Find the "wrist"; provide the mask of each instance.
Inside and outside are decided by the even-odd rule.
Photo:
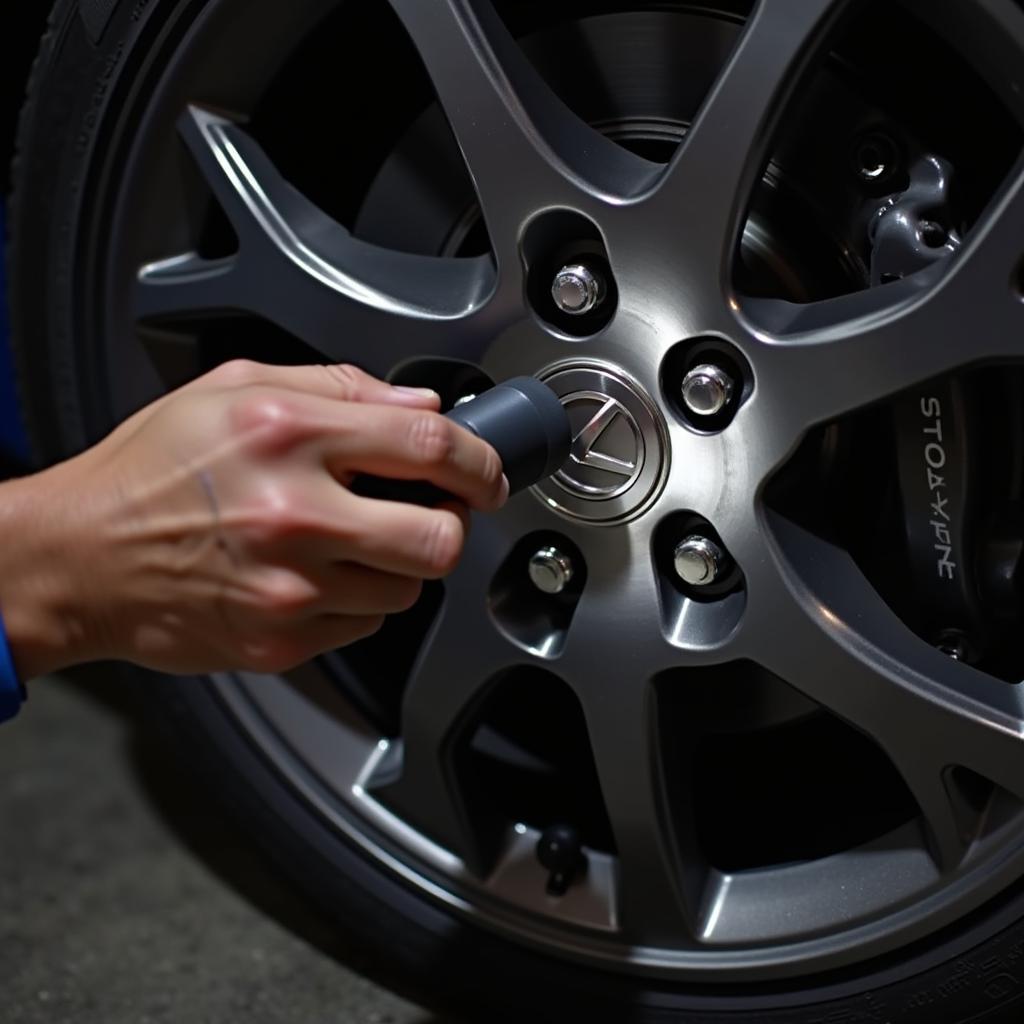
[[[90,540],[84,509],[75,506],[75,473],[70,462],[40,473],[0,484],[0,603],[10,654],[21,681],[104,656],[95,625],[96,612],[92,598],[97,583],[85,562],[97,538]]]

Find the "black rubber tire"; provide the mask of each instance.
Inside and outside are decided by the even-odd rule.
[[[541,955],[494,936],[439,908],[351,847],[281,778],[239,729],[212,689],[196,680],[144,681],[176,735],[183,757],[226,802],[284,870],[295,877],[340,924],[420,990],[486,1019],[575,1020],[677,1024],[857,1024],[954,1024],[1021,1020],[1024,1015],[1024,889],[1019,886],[954,928],[904,953],[836,975],[756,987],[700,988],[596,970]],[[106,139],[118,124],[122,99],[159,27],[170,14],[186,7],[198,9],[205,0],[59,0],[52,14],[21,119],[15,170],[10,260],[15,340],[23,400],[39,462],[50,462],[78,450],[110,428],[102,369],[90,360],[92,321],[80,274],[97,204],[94,190]]]

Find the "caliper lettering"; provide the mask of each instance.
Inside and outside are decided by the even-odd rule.
[[[940,579],[955,580],[957,564],[953,559],[952,534],[949,526],[950,516],[946,509],[949,502],[944,475],[937,472],[945,466],[947,457],[943,442],[942,403],[937,396],[921,397],[920,404],[921,415],[927,420],[921,431],[926,439],[923,446],[924,468],[931,498],[930,508],[935,518],[928,520],[936,540],[932,546],[936,554],[936,573]]]

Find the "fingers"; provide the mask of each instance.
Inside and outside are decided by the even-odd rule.
[[[287,624],[326,614],[363,616],[395,614],[409,610],[417,601],[422,591],[422,578],[386,572],[356,563],[325,562],[307,556],[289,566],[282,565],[262,568],[254,573],[247,582],[250,610],[257,613],[260,621],[270,624]]]
[[[341,615],[387,615],[405,612],[412,608],[421,595],[423,586],[422,579],[382,571],[354,563],[332,565],[321,581],[322,595],[319,602],[323,613]]]
[[[500,459],[492,447],[450,420],[433,412],[372,405],[341,407],[333,411],[334,432],[325,442],[327,464],[333,475],[344,482],[357,473],[407,480],[427,480],[476,509],[490,511],[500,508],[508,498],[508,484],[503,474]]]
[[[453,570],[461,557],[469,527],[468,512],[463,508],[459,512],[449,507],[430,509],[408,504],[360,498],[348,494],[340,511],[333,557],[348,562],[354,562],[385,573],[426,580],[443,578]]]
[[[304,650],[300,662],[313,657],[367,638],[378,632],[384,623],[383,616],[366,616],[362,617],[325,615],[306,624],[293,638]]]
[[[463,539],[468,536],[471,525],[471,515],[470,511],[464,504],[452,501],[441,504],[437,508],[441,510],[450,512],[458,517],[463,527]]]
[[[223,364],[204,379],[226,388],[249,388],[254,406],[262,402],[275,405],[273,418],[281,420],[281,410],[287,403],[291,434],[305,437],[320,430],[325,436],[328,466],[343,481],[355,473],[430,481],[476,508],[490,510],[501,506],[507,498],[507,487],[496,452],[486,443],[437,413],[440,399],[434,392],[392,387],[349,365],[276,367],[241,360]],[[275,395],[281,388],[291,394],[284,399]]]
[[[234,668],[240,664],[252,671],[275,674],[291,670],[317,656],[362,640],[378,632],[385,620],[384,616],[376,615],[361,616],[321,615],[278,632],[266,633],[259,639],[242,644],[240,649],[227,651],[227,664]]]
[[[432,390],[395,386],[375,378],[354,366],[346,364],[289,366],[268,365],[247,360],[233,360],[218,367],[199,380],[207,384],[223,388],[258,387],[277,387],[336,401],[390,405],[419,409],[437,410],[440,406],[440,397]]]
[[[123,422],[109,435],[117,442],[126,440],[152,419],[155,414],[186,396],[220,391],[241,392],[247,389],[257,389],[268,395],[277,392],[310,396],[335,402],[369,403],[430,411],[440,410],[440,398],[434,390],[395,386],[375,378],[356,367],[346,364],[291,366],[277,366],[237,358],[222,364],[211,371],[150,403]]]
[[[237,658],[229,654],[229,664],[237,664],[239,656],[246,667],[256,671],[277,672],[286,671],[324,652],[364,639],[377,631],[388,615],[400,613],[411,609],[422,593],[422,580],[378,571],[358,564],[334,564],[312,572],[278,569],[266,574],[251,587],[259,609],[256,627],[242,644]]]
[[[473,508],[490,511],[502,507],[508,495],[508,485],[503,475],[500,459],[493,448],[459,425],[433,411],[372,404],[332,401],[311,395],[268,388],[245,389],[229,406],[226,416],[238,437],[248,443],[252,459],[276,458],[282,455],[308,463],[311,458],[326,468],[334,479],[346,485],[357,474],[430,482]]]

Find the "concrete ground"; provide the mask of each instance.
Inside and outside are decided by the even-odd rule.
[[[369,979],[357,949],[345,946],[266,865],[189,779],[178,776],[173,758],[150,737],[134,710],[142,695],[97,669],[86,678],[34,682],[30,700],[20,717],[0,730],[0,1021],[23,1024],[452,1024]]]

